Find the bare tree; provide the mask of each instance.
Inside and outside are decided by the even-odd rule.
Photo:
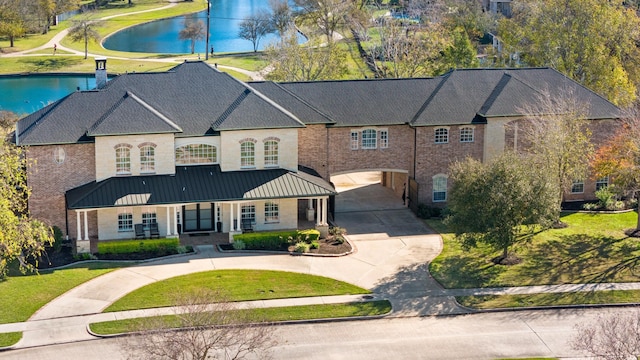
[[[353,1],[347,0],[295,0],[295,4],[300,10],[300,17],[306,19],[311,24],[319,27],[322,34],[326,36],[327,42],[331,45],[334,40],[334,34],[339,26],[346,24],[346,20],[354,5]]]
[[[576,327],[577,334],[570,340],[571,347],[575,350],[585,351],[598,359],[613,360],[618,360],[637,359],[640,354],[640,312],[637,311],[632,314],[615,313],[607,316],[599,315],[595,323],[591,324],[578,324]]]
[[[195,54],[195,44],[197,40],[203,40],[206,35],[206,30],[203,21],[199,20],[195,21],[188,19],[184,21],[184,27],[179,33],[179,40],[190,40],[190,46],[191,54]]]
[[[240,23],[239,37],[248,40],[252,42],[254,52],[257,52],[260,40],[266,35],[274,31],[269,13],[265,10],[259,10],[256,14],[251,16]]]
[[[578,180],[585,180],[589,175],[589,164],[588,160],[593,152],[593,146],[591,142],[591,134],[586,119],[588,106],[577,99],[571,90],[566,89],[560,94],[552,94],[547,91],[543,93],[521,109],[526,119],[522,130],[525,150],[533,156],[537,158],[539,166],[544,167],[549,177],[548,181],[555,188],[556,198],[556,219],[558,223],[564,194],[570,191],[574,182]]]
[[[271,358],[270,351],[277,343],[269,326],[254,316],[252,312],[245,310],[237,310],[222,293],[205,290],[197,290],[193,292],[177,295],[175,302],[178,306],[174,308],[174,317],[155,317],[139,319],[132,329],[133,335],[124,338],[122,344],[130,359],[166,359],[179,360],[188,359],[199,360],[223,358],[228,359],[243,359],[250,355],[254,355],[260,358]]]
[[[288,29],[290,28],[293,22],[293,18],[292,11],[287,0],[269,0],[269,3],[271,11],[271,20],[272,26],[277,32],[279,36],[283,37]]]
[[[87,59],[88,55],[88,44],[90,40],[98,41],[101,37],[97,29],[101,26],[101,22],[95,20],[91,20],[91,14],[88,13],[78,20],[71,22],[74,24],[70,29],[68,34],[72,42],[84,41],[85,54],[84,58]]]

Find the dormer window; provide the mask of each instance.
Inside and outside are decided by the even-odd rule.
[[[130,150],[132,146],[128,144],[120,144],[115,146],[115,155],[116,175],[131,175],[131,165]]]

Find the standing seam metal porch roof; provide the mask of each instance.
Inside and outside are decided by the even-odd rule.
[[[89,209],[128,206],[161,205],[182,203],[211,202],[246,200],[256,200],[328,196],[337,194],[333,186],[323,179],[307,172],[302,168],[297,172],[281,169],[235,171],[222,172],[218,164],[208,166],[177,166],[175,175],[152,175],[113,177],[98,182],[94,181],[66,192],[67,209]]]

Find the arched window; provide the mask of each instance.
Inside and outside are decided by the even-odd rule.
[[[366,130],[362,130],[362,149],[375,149],[377,146],[377,131],[374,129],[364,129]]]
[[[433,202],[445,202],[447,199],[447,176],[442,174],[438,174],[432,178],[433,182]]]
[[[140,173],[151,173],[155,172],[155,146],[149,145],[145,145],[140,147]]]
[[[215,146],[206,144],[189,144],[176,148],[175,153],[176,165],[192,165],[213,164],[217,162],[217,149]]]
[[[241,167],[249,168],[250,167],[255,167],[255,146],[254,142],[250,141],[245,141],[241,143],[241,152],[240,157],[241,163]]]
[[[264,141],[264,161],[265,167],[269,167],[278,166],[278,153],[279,143],[274,140]]]
[[[66,156],[66,154],[64,148],[59,146],[60,147],[56,147],[53,152],[53,159],[56,164],[60,164],[64,163]]]
[[[131,165],[130,150],[131,146],[127,144],[120,144],[115,147],[116,162],[116,175],[124,175],[131,174]]]
[[[449,132],[448,128],[438,128],[436,129],[435,130],[435,143],[439,144],[444,143],[448,143],[448,138]]]

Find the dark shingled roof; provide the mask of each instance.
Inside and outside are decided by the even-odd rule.
[[[106,86],[99,90],[76,92],[20,120],[19,127],[19,142],[23,145],[34,145],[60,143],[73,143],[81,141],[92,141],[86,134],[91,129],[96,131],[104,126],[105,133],[123,134],[129,133],[132,127],[144,127],[143,124],[135,125],[131,123],[132,119],[138,121],[137,116],[131,117],[133,102],[125,101],[125,107],[118,109],[118,103],[122,101],[126,94],[133,95],[153,113],[160,114],[172,122],[182,131],[176,136],[202,136],[221,129],[251,129],[305,127],[300,120],[287,111],[247,85],[215,69],[203,62],[191,62],[178,65],[168,72],[158,73],[132,73],[119,76],[108,82]],[[247,97],[236,106],[230,109],[230,105],[241,96]],[[141,120],[146,124],[154,117],[147,112]],[[101,120],[108,118],[107,125],[95,125]],[[211,128],[214,122],[219,128]],[[159,132],[167,132],[162,126]],[[154,126],[160,124],[154,121]]]
[[[175,175],[158,175],[113,177],[97,182],[92,182],[68,191],[66,197],[68,209],[85,209],[140,205],[156,205],[182,203],[270,199],[279,198],[293,198],[337,195],[334,187],[323,179],[301,169],[297,172],[280,169],[222,172],[218,164],[211,166],[177,166]]]

